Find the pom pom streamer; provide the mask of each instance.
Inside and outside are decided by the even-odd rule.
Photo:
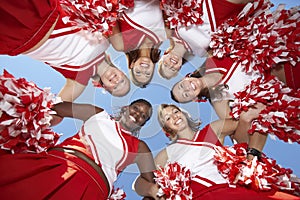
[[[242,61],[242,65],[247,72],[254,70],[258,71],[262,73],[272,68],[275,64],[284,62],[293,66],[300,61],[300,53],[299,49],[300,39],[300,12],[299,7],[295,7],[288,10],[284,10],[284,5],[279,5],[277,9],[273,12],[269,11],[273,4],[267,0],[256,0],[252,3],[248,3],[237,17],[232,18],[223,23],[212,36],[210,47],[212,49],[214,57],[223,58],[229,56],[236,61]]]
[[[259,133],[263,134],[267,133],[275,135],[281,140],[288,142],[295,142],[300,143],[300,126],[299,122],[300,116],[300,89],[296,90],[291,89],[286,86],[274,76],[269,76],[266,78],[261,78],[254,80],[242,91],[235,94],[235,101],[231,104],[232,108],[231,115],[237,120],[240,116],[241,112],[247,111],[249,107],[254,106],[256,102],[260,102],[266,105],[266,108],[260,112],[259,117],[253,121],[250,130],[249,128],[249,133],[259,132]]]
[[[184,27],[188,27],[192,25],[199,25],[203,23],[202,17],[203,13],[203,0],[162,0],[161,3],[161,8],[164,12],[167,17],[166,22],[167,25],[172,29],[174,28],[183,26]]]
[[[50,109],[54,103],[59,102],[59,98],[55,98],[54,94],[51,94],[49,88],[43,90],[39,88],[32,82],[28,82],[23,78],[17,79],[6,71],[4,69],[4,73],[0,77],[0,146],[2,149],[9,150],[13,153],[38,152],[44,151],[48,148],[53,146],[58,140],[60,136],[50,128],[51,115],[56,113]]]
[[[176,200],[174,199],[187,200],[192,199],[192,191],[190,187],[191,175],[191,174],[190,170],[185,167],[183,167],[179,164],[177,162],[173,163],[168,163],[164,168],[160,167],[156,170],[154,172],[156,182],[160,187],[160,191],[158,195],[161,196],[165,195],[166,199],[169,200]]]
[[[60,3],[64,12],[65,12],[65,16],[63,19],[65,23],[69,22],[75,26],[80,27],[86,30],[93,32],[99,32],[104,35],[108,35],[112,33],[112,29],[116,24],[117,19],[119,18],[124,10],[134,7],[134,0],[74,0],[60,0]]]
[[[231,187],[235,187],[236,185],[245,186],[249,187],[256,190],[262,190],[267,191],[271,189],[280,190],[297,195],[299,195],[300,189],[300,183],[298,178],[293,174],[291,169],[282,168],[281,166],[276,163],[276,161],[270,158],[266,157],[266,155],[262,154],[262,158],[259,161],[256,156],[251,162],[247,158],[247,146],[246,142],[241,144],[237,144],[231,147],[220,146],[216,146],[215,149],[216,153],[214,157],[215,161],[219,171],[225,179],[226,178]]]
[[[123,191],[124,190],[119,188],[115,189],[113,187],[113,192],[109,198],[108,200],[125,200],[126,196],[126,193]]]

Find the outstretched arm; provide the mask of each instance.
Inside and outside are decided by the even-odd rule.
[[[154,199],[159,199],[156,195],[158,191],[158,185],[156,184],[155,183],[153,171],[155,168],[153,157],[151,152],[149,148],[145,142],[141,141],[140,140],[139,146],[139,150],[138,154],[136,158],[136,162],[140,171],[140,175],[136,180],[133,187],[137,193],[138,194],[142,196],[148,197],[152,197]]]
[[[69,117],[79,119],[85,121],[91,117],[92,116],[98,113],[103,111],[103,109],[90,104],[81,104],[69,102],[63,102],[55,105],[54,105],[52,109],[55,111],[56,111],[57,115],[62,118],[67,117]]]

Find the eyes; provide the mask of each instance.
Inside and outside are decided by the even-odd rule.
[[[142,111],[141,111],[139,106],[135,105],[133,105],[133,109],[135,112],[139,112],[140,113],[140,117],[144,120],[148,119],[147,118],[147,115]]]
[[[151,76],[151,72],[149,71],[147,71],[143,73],[139,70],[135,70],[135,75],[137,76],[141,76],[143,74],[146,76],[144,77],[150,78]]]
[[[165,117],[165,122],[169,121],[170,120],[172,115],[175,114],[179,113],[180,111],[178,109],[174,108],[173,110],[172,108],[172,113],[170,114],[166,114]]]
[[[182,94],[183,97],[185,98],[189,98],[190,96],[190,95],[184,88],[183,82],[182,82],[180,83],[179,83],[178,87],[179,91],[183,91]]]

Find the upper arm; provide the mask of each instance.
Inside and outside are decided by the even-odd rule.
[[[63,101],[67,101],[72,102],[76,100],[82,93],[86,87],[86,86],[81,84],[74,80],[68,79],[67,77],[65,84],[58,94],[58,96],[62,98]]]
[[[210,125],[212,129],[215,133],[222,144],[224,144],[224,140],[226,136],[233,134],[236,129],[238,125],[238,121],[231,119],[226,119],[224,120],[217,120],[211,123]]]
[[[229,101],[227,100],[221,100],[223,101],[219,101],[211,102],[211,103],[216,113],[220,119],[222,119],[233,118],[230,115],[231,110],[229,106]]]
[[[164,167],[166,165],[168,158],[167,152],[166,149],[163,149],[163,150],[159,152],[156,156],[154,160],[155,160],[155,165],[157,166]]]

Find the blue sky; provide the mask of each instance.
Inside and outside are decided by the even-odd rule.
[[[144,98],[149,101],[153,105],[154,111],[152,118],[141,131],[140,138],[148,144],[154,155],[166,146],[168,140],[160,130],[160,127],[157,122],[156,110],[158,105],[162,103],[176,103],[171,100],[169,93],[170,87],[187,73],[192,71],[200,66],[203,60],[199,58],[194,58],[190,64],[184,66],[179,76],[171,80],[167,80],[161,79],[156,71],[151,85],[144,89],[137,88],[132,83],[130,93],[123,98],[114,97],[98,88],[96,90],[90,83],[83,94],[75,101],[81,103],[91,103],[103,108],[109,113],[113,113],[117,108],[139,98]],[[48,66],[40,62],[24,56],[17,56],[13,57],[0,55],[0,72],[2,73],[4,68],[18,78],[23,77],[29,81],[33,81],[41,88],[50,87],[53,94],[57,94],[63,85],[65,80],[63,76]],[[298,177],[300,177],[300,161],[299,157],[300,151],[300,146],[297,144],[288,144],[278,140],[273,140],[269,138],[266,145],[264,151],[268,156],[277,160],[277,163],[286,168],[291,168]],[[217,118],[209,103],[189,103],[187,104],[177,104],[191,113],[194,118],[200,117],[202,121],[202,127]],[[141,199],[131,189],[131,185],[138,173],[137,167],[133,165],[126,168],[124,172],[119,177],[116,186],[124,189],[127,195],[127,199]],[[82,123],[80,121],[71,119],[65,119],[62,123],[54,127],[55,131],[63,134],[61,140],[76,133]],[[121,66],[121,69],[128,74],[126,67],[126,61],[123,53],[118,53],[111,48],[107,51],[111,56],[113,61],[117,66]],[[284,3],[289,7],[299,4],[296,0],[286,0]],[[168,45],[167,41],[160,47],[164,51]],[[225,144],[232,145],[228,139]],[[276,6],[279,1],[272,1]]]

